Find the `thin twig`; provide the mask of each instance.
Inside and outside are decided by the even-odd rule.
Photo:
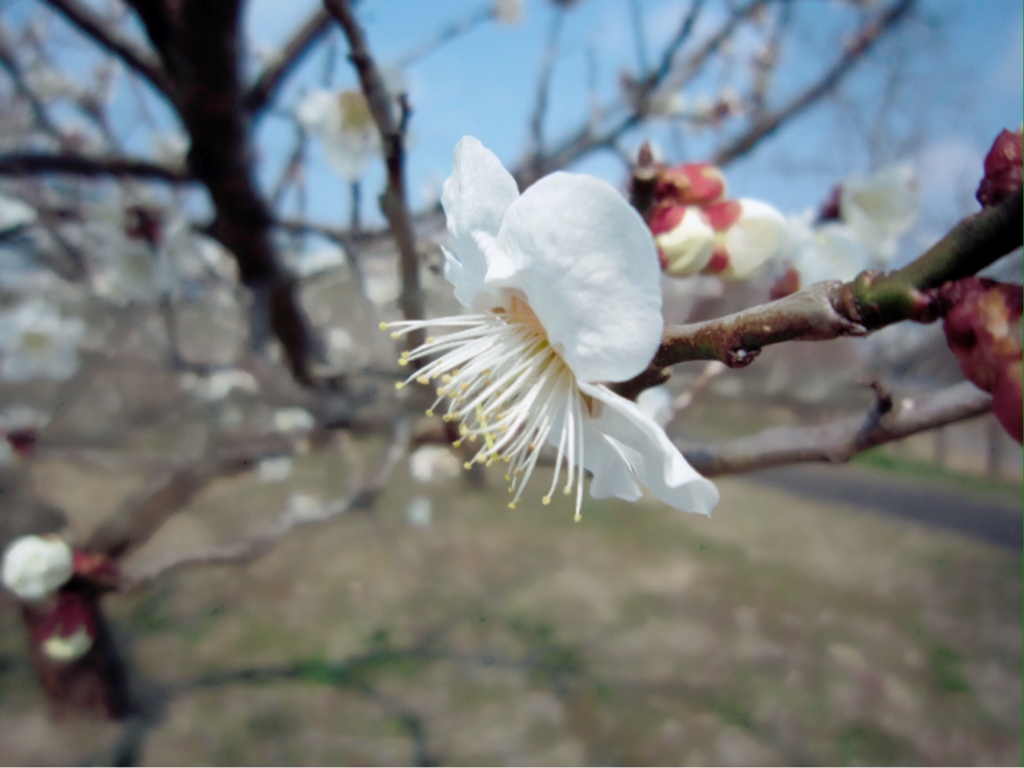
[[[279,542],[296,529],[310,525],[329,522],[351,511],[372,506],[408,450],[410,427],[408,419],[400,419],[396,425],[392,441],[385,453],[380,465],[366,484],[350,495],[338,498],[326,503],[318,510],[298,515],[289,511],[282,514],[278,520],[242,540],[210,549],[205,552],[174,556],[166,561],[127,573],[121,591],[133,592],[148,586],[157,580],[176,572],[193,568],[216,565],[239,565],[249,563],[270,552]]]
[[[424,315],[424,301],[420,282],[419,263],[412,220],[408,207],[405,177],[405,129],[410,113],[404,94],[401,100],[401,114],[396,118],[389,95],[379,70],[369,50],[365,36],[348,0],[324,0],[325,6],[340,25],[349,43],[350,57],[359,77],[362,90],[383,140],[387,173],[387,187],[380,200],[381,208],[388,221],[399,252],[402,288],[399,303],[405,319],[421,319]],[[411,334],[410,344],[422,343],[422,332]]]
[[[889,404],[890,410],[878,406],[885,398],[877,398],[866,413],[843,418],[825,425],[810,427],[774,427],[753,435],[715,445],[688,448],[683,446],[684,456],[698,472],[709,477],[789,464],[808,462],[844,462],[867,449],[949,424],[977,417],[991,411],[991,397],[968,381],[916,399]]]
[[[329,14],[322,9],[315,12],[296,32],[277,55],[274,60],[257,78],[255,82],[244,97],[244,107],[251,114],[259,114],[272,102],[287,77],[298,65],[304,57],[324,36],[331,28],[331,20]]]
[[[75,0],[43,0],[46,4],[62,16],[82,33],[116,56],[135,72],[139,74],[170,101],[174,101],[173,90],[165,72],[153,56],[135,41],[124,35],[103,17],[84,4]]]
[[[917,0],[899,0],[877,18],[864,25],[844,52],[821,77],[790,100],[787,104],[771,113],[759,113],[754,123],[743,133],[715,152],[711,163],[721,167],[746,154],[782,125],[806,110],[833,91],[858,62],[871,50],[886,33],[894,29],[907,16]]]

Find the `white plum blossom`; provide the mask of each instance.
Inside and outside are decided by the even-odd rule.
[[[38,218],[38,212],[34,207],[21,200],[4,195],[0,195],[0,233],[35,223]]]
[[[456,298],[474,313],[432,321],[410,321],[387,324],[395,337],[430,326],[446,326],[453,329],[402,355],[403,364],[434,358],[397,387],[414,382],[437,386],[438,399],[429,414],[448,398],[444,419],[460,422],[461,440],[480,446],[470,463],[503,464],[515,508],[546,444],[556,448],[554,477],[542,500],[547,505],[557,489],[576,496],[576,519],[580,516],[585,470],[592,471],[591,497],[639,499],[641,481],[654,495],[677,509],[708,514],[719,499],[716,487],[691,468],[660,427],[635,404],[614,393],[601,382],[627,381],[645,369],[659,347],[663,326],[658,262],[652,238],[642,219],[610,185],[586,176],[558,172],[538,181],[522,194],[497,157],[472,137],[464,137],[455,148],[453,175],[445,182],[442,200],[452,247],[446,251],[445,277],[454,285]]]
[[[901,164],[885,167],[869,175],[854,174],[844,180],[839,189],[837,217],[817,222],[815,212],[810,210],[789,218],[790,243],[788,260],[799,272],[804,285],[831,279],[847,281],[866,269],[885,269],[897,252],[898,240],[917,222],[920,202],[916,178],[910,165]]]
[[[860,240],[871,247],[884,259],[888,260],[895,255],[897,240],[912,227],[918,218],[920,203],[917,181],[912,167],[908,164],[899,164],[884,167],[868,175],[854,174],[844,180],[841,186],[839,205],[840,217],[858,233]]]
[[[2,578],[4,586],[22,600],[32,602],[40,601],[52,594],[70,579],[73,573],[73,554],[70,546],[59,537],[49,536],[28,535],[17,538],[9,544],[3,555]]]
[[[876,265],[876,259],[871,249],[863,243],[855,229],[840,221],[830,221],[817,225],[813,224],[814,212],[809,210],[789,218],[790,240],[788,259],[800,273],[802,284],[808,285],[830,279],[848,281],[861,272]]]
[[[300,407],[289,407],[276,410],[273,415],[274,427],[278,432],[287,433],[306,433],[316,425],[315,419],[309,411]]]
[[[334,92],[320,89],[311,91],[297,107],[297,119],[306,130],[322,142],[326,160],[330,166],[349,182],[356,182],[361,178],[370,159],[381,152],[380,136],[363,93],[357,90]]]
[[[183,390],[193,394],[198,398],[207,402],[216,402],[226,399],[236,390],[252,394],[259,394],[259,384],[250,372],[239,369],[227,369],[212,373],[208,376],[202,376],[189,372],[182,374],[180,384]]]
[[[522,22],[525,16],[525,0],[495,0],[492,10],[495,18],[501,23],[509,26],[518,24]]]
[[[433,445],[425,445],[410,454],[409,461],[410,474],[417,483],[427,484],[442,480],[451,479],[458,476],[462,468],[460,461],[454,456],[451,450],[445,447]]]
[[[293,467],[293,462],[291,458],[287,456],[269,457],[259,462],[257,469],[260,480],[267,483],[275,483],[282,482],[292,475]]]
[[[432,522],[433,514],[433,503],[430,498],[423,496],[415,496],[409,500],[405,510],[407,519],[410,525],[417,528],[424,529],[428,528]]]
[[[294,493],[289,496],[285,516],[286,522],[305,523],[321,519],[325,516],[325,507],[321,497],[300,493]]]
[[[0,378],[15,382],[24,382],[39,378],[61,381],[70,378],[79,367],[78,346],[85,332],[84,322],[77,318],[66,318],[52,305],[42,300],[34,299],[22,303],[13,309],[0,314]]]

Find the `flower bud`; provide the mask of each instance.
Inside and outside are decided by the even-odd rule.
[[[81,592],[66,591],[59,594],[56,607],[42,615],[32,626],[31,632],[34,640],[47,658],[58,663],[70,663],[85,656],[92,647],[97,633],[93,598]]]
[[[690,205],[706,206],[724,200],[726,195],[726,183],[724,175],[717,167],[709,163],[694,163],[661,169],[655,192],[655,200]]]
[[[23,601],[34,602],[42,600],[52,594],[73,576],[73,552],[66,542],[55,536],[44,536],[30,535],[19,537],[10,543],[4,553],[2,568],[2,579],[5,587]]]
[[[1004,129],[996,138],[984,162],[984,175],[976,194],[976,198],[983,207],[996,205],[1022,186],[1022,129],[1012,132]]]
[[[711,259],[715,246],[715,234],[702,215],[700,209],[691,206],[669,205],[656,207],[651,215],[650,225],[658,249],[663,271],[670,275],[678,277],[694,274],[702,270]]]
[[[711,274],[726,280],[741,280],[750,276],[769,259],[778,255],[788,245],[788,226],[784,217],[772,207],[760,201],[748,199],[726,201],[704,209],[705,217],[715,232],[715,247],[712,257],[704,269],[704,274]]]
[[[1024,430],[1021,419],[1021,319],[1024,308],[1024,293],[1020,287],[971,276],[943,289],[943,297],[954,304],[946,314],[944,328],[949,346],[957,358],[964,375],[978,387],[993,394],[993,411],[1009,434],[1021,443]]]

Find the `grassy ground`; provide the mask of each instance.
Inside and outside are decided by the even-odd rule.
[[[426,531],[406,524],[403,505],[416,488],[400,476],[377,508],[289,538],[266,558],[246,568],[193,571],[134,598],[111,598],[108,607],[129,652],[145,713],[128,727],[49,723],[25,657],[22,634],[13,610],[0,611],[0,761],[7,765],[112,761],[115,747],[128,759],[153,764],[1021,764],[1021,555],[956,534],[814,501],[740,478],[721,480],[723,502],[712,520],[681,515],[654,503],[589,502],[578,525],[568,505],[504,507],[504,489],[468,493],[456,483],[431,487],[436,519]],[[140,553],[142,558],[229,539],[279,510],[288,489],[241,479],[223,483]],[[54,465],[41,478],[59,500],[75,499],[85,519],[121,490]],[[339,482],[328,458],[312,457],[299,466],[294,482],[309,489]]]

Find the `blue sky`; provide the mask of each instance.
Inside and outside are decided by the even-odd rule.
[[[922,0],[919,15],[904,35],[884,43],[843,89],[841,105],[813,111],[728,169],[733,194],[763,198],[786,212],[817,204],[843,174],[895,159],[914,160],[921,176],[929,226],[940,227],[962,214],[986,147],[1001,127],[1016,127],[1022,121],[1022,4],[1013,0]],[[414,111],[409,168],[410,187],[416,203],[449,174],[452,147],[463,134],[475,135],[510,165],[521,157],[528,144],[528,121],[552,11],[546,2],[527,0],[526,19],[518,26],[483,24],[408,69],[407,76]],[[546,125],[549,139],[555,139],[587,116],[589,95],[585,84],[588,58],[596,61],[597,92],[602,102],[615,98],[619,72],[636,72],[637,56],[627,3],[623,0],[586,0],[571,12],[564,28]],[[359,13],[380,63],[395,62],[453,20],[461,19],[485,5],[477,0],[440,1],[362,0]],[[797,0],[796,46],[784,55],[777,87],[780,97],[793,92],[835,55],[837,26],[856,18],[856,11],[826,0]],[[312,0],[266,0],[252,4],[249,24],[254,42],[273,50],[316,3]],[[311,181],[313,215],[334,220],[346,209],[344,186],[314,154]],[[689,4],[676,1],[641,0],[648,46],[652,52],[671,35]],[[588,159],[575,167],[621,185],[624,166],[606,153]],[[325,58],[320,54],[311,56],[285,97],[291,101],[320,77]],[[898,58],[902,74],[888,108],[880,109],[887,61]],[[712,149],[710,136],[685,137],[684,156],[669,159],[696,161]],[[671,150],[664,125],[632,134],[623,144],[630,148],[649,136]],[[716,91],[720,76],[715,72],[682,94],[691,100]],[[345,59],[339,56],[333,81],[338,87],[356,82]],[[711,29],[722,13],[718,3],[711,3],[696,37]],[[288,137],[271,118],[263,130],[268,147]],[[874,126],[881,138],[868,150],[863,136]],[[376,168],[365,180],[370,192],[381,182]]]
[[[789,128],[727,168],[732,195],[762,198],[787,213],[818,205],[843,175],[897,159],[915,162],[923,187],[925,231],[938,232],[970,210],[984,152],[1000,129],[1020,125],[1024,111],[1022,68],[1022,3],[1017,0],[921,0],[917,17],[901,34],[883,43],[846,83],[838,99],[799,118]],[[526,20],[515,27],[486,22],[406,70],[413,115],[408,177],[414,205],[422,204],[450,173],[451,150],[462,135],[475,135],[510,165],[521,158],[528,144],[528,123],[552,12],[547,0],[526,0]],[[548,140],[555,140],[585,120],[591,97],[585,80],[592,61],[597,100],[605,104],[617,98],[619,73],[637,71],[637,53],[627,0],[582,0],[568,15],[557,60],[546,124]],[[380,64],[392,64],[436,34],[443,26],[486,8],[488,0],[360,0],[359,13]],[[796,91],[836,55],[839,28],[849,28],[859,12],[836,0],[795,0],[794,45],[783,52],[773,104]],[[250,0],[247,24],[253,52],[276,50],[318,4],[320,0]],[[311,216],[321,221],[343,225],[348,208],[347,184],[330,170],[314,146],[308,171]],[[631,150],[647,137],[664,147],[672,161],[700,161],[711,152],[717,140],[709,134],[683,137],[682,147],[672,141],[668,126],[656,123],[633,132],[622,143]],[[673,33],[690,4],[677,0],[640,0],[650,57]],[[272,115],[261,122],[258,135],[261,180],[270,185],[292,143],[292,128]],[[137,96],[121,93],[115,122],[130,135],[129,150],[147,154],[151,143],[140,124]],[[326,57],[323,49],[309,56],[283,93],[283,105],[292,105],[322,78]],[[97,59],[90,45],[65,27],[57,26],[61,62],[83,73]],[[622,186],[625,172],[620,159],[603,152],[573,167]],[[364,185],[364,220],[380,221],[374,201],[384,179],[379,162],[368,172]],[[331,76],[334,88],[356,86],[339,30],[333,31],[339,50]],[[717,92],[725,73],[713,70],[682,93],[689,102]],[[722,2],[710,0],[694,36],[698,40],[723,18]],[[38,0],[14,0],[8,19],[29,18],[39,10]],[[885,76],[895,60],[901,75],[885,100]],[[738,65],[749,57],[751,40],[740,39],[735,52]],[[170,117],[154,97],[148,109],[170,127]]]

